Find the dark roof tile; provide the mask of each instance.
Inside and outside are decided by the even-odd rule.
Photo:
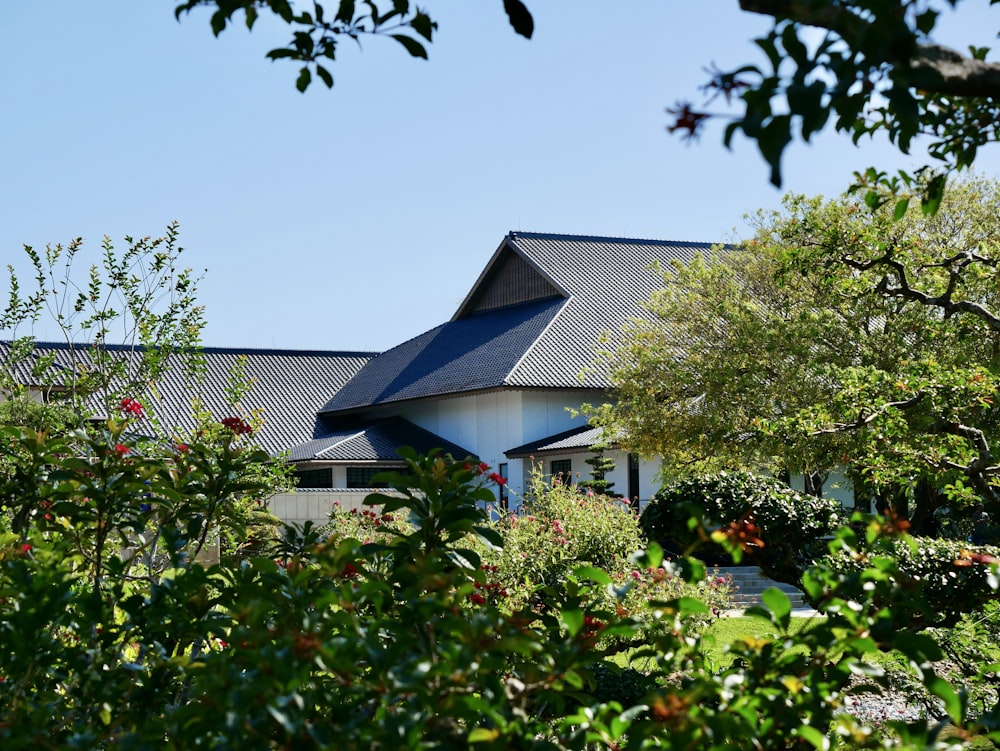
[[[255,439],[259,446],[273,455],[314,436],[318,428],[316,414],[319,408],[372,358],[376,353],[308,350],[204,348],[204,373],[201,379],[187,375],[178,355],[177,364],[165,373],[155,392],[133,395],[154,411],[162,425],[169,431],[188,431],[196,425],[191,408],[193,400],[198,399],[213,418],[218,419],[238,412],[245,416],[259,412],[264,424]],[[55,380],[62,378],[60,370],[72,369],[74,361],[86,365],[90,357],[90,346],[60,343],[36,342],[35,357],[54,356],[56,365]],[[8,342],[0,342],[0,356],[15,379],[26,386],[41,382],[23,363],[10,363]],[[236,406],[226,398],[232,374],[241,358],[246,358],[242,373],[251,383]],[[134,348],[108,344],[107,349],[112,356],[128,357]],[[96,400],[91,407],[97,412],[101,411]]]

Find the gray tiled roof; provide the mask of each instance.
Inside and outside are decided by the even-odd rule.
[[[264,424],[255,437],[259,446],[273,455],[311,438],[321,429],[316,416],[317,410],[371,359],[376,353],[360,352],[255,349],[204,348],[204,377],[199,381],[191,378],[180,363],[170,368],[157,386],[156,393],[136,394],[136,398],[154,410],[162,424],[171,430],[187,430],[193,427],[192,400],[197,397],[215,420],[237,413],[245,416],[259,410]],[[253,382],[236,407],[230,404],[226,395],[231,376],[240,357],[246,358],[243,374]],[[73,362],[69,346],[63,343],[37,342],[37,355],[54,355],[57,381],[59,368],[71,368]],[[34,384],[40,382],[24,366],[9,363],[9,345],[0,341],[0,357],[19,383]],[[74,345],[78,362],[87,363],[90,349],[88,345]],[[127,358],[132,348],[108,344],[109,353]],[[94,409],[99,414],[100,409],[95,402]]]
[[[473,453],[401,418],[390,418],[366,425],[336,429],[320,437],[292,447],[289,455],[290,461],[309,461],[313,460],[337,462],[358,461],[402,461],[396,450],[402,446],[409,446],[419,453],[426,454],[431,450],[437,448],[457,459],[462,459],[473,455]]]
[[[608,388],[607,374],[594,367],[599,336],[608,333],[612,348],[624,323],[644,315],[643,302],[662,285],[662,277],[650,268],[654,263],[687,262],[698,252],[709,252],[712,244],[514,232],[507,235],[452,320],[375,358],[322,409],[327,413],[346,412],[377,404],[496,388]],[[517,299],[516,284],[533,291],[525,299]]]
[[[569,453],[588,450],[594,445],[601,441],[604,428],[584,425],[507,450],[504,454],[509,458],[526,457],[537,454],[557,452]]]

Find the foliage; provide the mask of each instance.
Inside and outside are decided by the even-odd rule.
[[[170,374],[196,384],[204,370],[199,337],[204,324],[202,307],[195,300],[199,278],[188,268],[182,268],[178,226],[174,222],[160,238],[125,238],[126,248],[119,252],[109,238],[104,239],[99,263],[91,265],[83,282],[75,269],[84,250],[82,239],[45,248],[44,254],[27,245],[24,249],[34,271],[34,285],[25,290],[13,269],[9,269],[9,301],[0,316],[0,326],[12,339],[2,343],[5,359],[0,388],[8,399],[0,404],[0,424],[21,426],[63,437],[70,451],[83,451],[96,437],[93,419],[122,414],[133,432],[146,437],[142,446],[210,446],[228,444],[234,435],[256,433],[264,417],[254,412],[244,418],[239,405],[251,385],[239,362],[230,375],[226,396],[234,415],[216,417],[194,398],[189,429],[161,420],[156,411],[161,383]],[[241,493],[230,493],[226,521],[206,531],[204,541],[225,556],[245,555],[272,543],[279,523],[262,505],[269,496],[289,486],[290,469],[278,462],[256,461],[242,464]],[[31,334],[21,335],[23,328],[31,328],[44,314],[49,316],[63,337],[63,349],[37,350]],[[17,460],[12,453],[5,459],[9,472]],[[32,462],[31,448],[23,461]]]
[[[659,491],[643,511],[639,523],[645,536],[669,549],[689,551],[709,540],[705,527],[718,529],[712,536],[720,542],[735,542],[772,578],[798,585],[803,571],[822,551],[822,538],[833,533],[844,521],[841,506],[835,501],[798,493],[779,481],[745,472],[732,472],[713,476],[688,478],[671,483]],[[688,525],[691,518],[701,519],[701,524]]]
[[[430,43],[438,27],[425,10],[404,0],[354,2],[350,0],[324,4],[316,1],[301,3],[312,10],[296,10],[293,0],[269,0],[263,3],[258,0],[185,0],[176,6],[175,15],[178,19],[198,7],[212,8],[210,23],[216,37],[242,12],[246,28],[251,31],[259,19],[261,10],[267,10],[293,30],[292,39],[287,46],[273,49],[266,56],[272,60],[285,59],[302,63],[296,83],[298,90],[304,92],[312,82],[313,72],[329,88],[333,86],[333,76],[326,66],[335,60],[339,40],[348,39],[359,42],[361,38],[370,36],[393,39],[413,57],[427,59],[426,43]],[[503,0],[504,7],[513,29],[529,39],[533,32],[533,18],[521,0]]]
[[[894,341],[897,354],[883,359],[867,358],[842,363],[825,373],[838,387],[827,404],[814,404],[773,421],[772,433],[799,441],[822,435],[850,436],[857,444],[856,458],[873,485],[901,485],[922,479],[952,498],[967,504],[978,499],[997,502],[990,478],[996,470],[990,446],[998,424],[993,404],[998,368],[994,311],[996,307],[995,264],[989,252],[999,233],[995,209],[1000,198],[1000,187],[994,181],[974,180],[952,188],[938,215],[928,219],[907,214],[896,220],[885,208],[844,214],[832,210],[811,210],[800,204],[786,222],[776,225],[788,250],[783,269],[822,284],[842,298],[879,311],[884,341]]]
[[[965,54],[937,43],[933,36],[943,10],[958,7],[963,1],[851,0],[832,6],[822,1],[740,0],[742,10],[773,17],[773,27],[753,41],[766,59],[762,65],[748,63],[729,71],[710,66],[705,107],[721,98],[743,110],[725,128],[724,143],[729,147],[738,132],[753,140],[769,167],[771,183],[781,186],[781,157],[796,137],[806,141],[829,125],[856,141],[882,133],[905,155],[919,136],[929,139],[928,153],[939,164],[892,176],[872,168],[856,175],[855,187],[877,201],[885,188],[901,203],[909,199],[899,191],[918,191],[925,211],[932,214],[940,203],[948,173],[971,166],[980,148],[1000,139],[996,63],[987,61],[989,49],[972,47]],[[175,7],[177,17],[203,6],[211,10],[210,25],[217,36],[241,14],[248,29],[253,28],[263,10],[292,28],[292,41],[267,53],[270,60],[288,59],[302,64],[295,85],[304,92],[315,74],[329,88],[334,82],[327,65],[336,59],[338,41],[373,36],[393,39],[413,57],[425,58],[437,24],[425,10],[405,0],[323,3],[313,0],[296,7],[292,0],[184,0]],[[668,130],[693,139],[716,114],[682,100],[666,111],[675,118]],[[532,15],[522,0],[504,0],[503,5],[514,31],[530,39],[535,29]]]
[[[918,188],[925,212],[934,213],[941,199],[947,174],[971,166],[980,148],[1000,139],[996,63],[987,61],[988,49],[972,47],[965,54],[937,43],[933,37],[942,11],[959,6],[962,0],[910,2],[906,0],[850,0],[832,5],[825,2],[790,2],[786,0],[740,0],[742,10],[770,16],[775,21],[769,32],[753,40],[766,59],[765,65],[747,64],[726,72],[713,67],[705,92],[710,102],[721,95],[728,104],[738,103],[743,111],[726,126],[724,142],[728,146],[739,131],[755,142],[770,169],[772,184],[781,185],[781,160],[787,146],[798,136],[805,142],[829,125],[855,142],[882,132],[905,155],[919,136],[929,139],[928,153],[938,164],[891,177],[872,168],[857,178],[856,186],[864,190],[885,186],[892,190]],[[693,137],[712,115],[683,101],[669,111],[677,118],[670,129]]]
[[[1000,547],[973,545],[962,541],[882,534],[885,526],[906,528],[905,522],[889,519],[868,521],[864,540],[850,553],[840,550],[831,553],[825,564],[842,576],[841,591],[861,590],[866,584],[865,572],[871,568],[892,569],[891,575],[897,585],[891,590],[889,599],[877,601],[879,606],[890,608],[906,618],[913,628],[954,625],[967,613],[972,614],[980,612],[984,605],[996,600],[998,583],[993,565],[1000,561]],[[911,597],[918,590],[921,597]]]
[[[591,467],[590,479],[580,481],[577,486],[591,490],[594,494],[615,497],[620,497],[620,494],[610,492],[615,483],[607,480],[606,476],[615,470],[615,461],[605,454],[607,447],[604,443],[598,443],[591,447],[591,456],[584,461]]]
[[[65,245],[48,245],[42,254],[30,246],[23,246],[33,270],[34,286],[26,292],[13,269],[9,267],[9,299],[0,317],[0,330],[12,341],[7,352],[7,371],[0,388],[26,385],[10,378],[15,364],[32,372],[32,386],[47,399],[67,400],[79,416],[95,410],[111,415],[121,400],[145,394],[150,383],[156,383],[171,366],[193,374],[200,371],[200,334],[204,325],[203,308],[196,303],[197,275],[179,265],[183,249],[179,244],[179,227],[173,222],[162,237],[125,238],[126,248],[119,253],[109,237],[103,240],[100,264],[91,265],[84,281],[77,279],[74,263],[85,247],[80,237]],[[49,316],[65,339],[66,357],[56,364],[54,357],[42,357],[32,348],[32,333],[22,334],[24,328],[30,329],[44,314]]]
[[[876,688],[883,677],[864,662],[871,649],[895,650],[918,667],[923,682],[964,734],[981,726],[965,718],[961,696],[929,667],[941,655],[933,641],[914,637],[892,611],[874,606],[898,588],[891,567],[864,571],[868,587],[846,600],[838,577],[820,566],[807,573],[805,586],[828,607],[829,617],[804,629],[792,625],[787,598],[772,590],[760,612],[778,636],[734,641],[726,668],[705,661],[694,618],[706,609],[691,597],[650,601],[642,614],[598,604],[610,594],[613,604],[629,592],[596,566],[567,572],[563,586],[542,588],[548,608],[501,606],[475,596],[490,579],[470,540],[478,536],[494,546],[504,542],[489,526],[483,505],[494,498],[481,471],[439,455],[416,456],[403,450],[410,472],[393,478],[393,491],[367,498],[372,513],[400,515],[411,523],[380,539],[320,539],[306,532],[275,559],[261,558],[204,566],[187,553],[239,485],[242,464],[260,461],[238,429],[222,445],[175,447],[128,437],[128,410],[98,434],[78,437],[79,446],[6,427],[0,453],[13,441],[35,459],[28,470],[5,479],[4,504],[16,506],[18,527],[0,533],[0,741],[5,749],[44,748],[386,748],[689,749],[822,747],[838,740],[851,748],[928,748],[942,725],[889,725],[885,736],[840,710],[849,681],[864,673]],[[153,539],[153,526],[171,568],[140,576],[136,554],[106,541],[119,539],[140,547]],[[636,569],[656,571],[664,563],[654,547],[633,559]],[[646,642],[626,663],[605,645]],[[703,570],[696,561],[681,559],[670,566],[699,578]],[[849,530],[832,541],[833,550],[855,543]],[[980,719],[987,727],[996,720],[989,710]]]
[[[706,622],[731,606],[731,581],[712,572],[702,572],[688,581],[681,570],[669,565],[652,568],[638,566],[634,554],[645,545],[637,517],[627,503],[594,493],[585,493],[558,482],[548,484],[537,467],[532,476],[520,511],[500,513],[492,524],[502,542],[502,546],[482,546],[482,560],[493,588],[510,607],[531,604],[542,605],[548,591],[562,591],[572,579],[573,571],[581,565],[602,568],[625,595],[603,592],[598,599],[607,607],[616,606],[640,617],[648,601],[690,597],[699,599],[707,606],[704,614],[695,620]]]
[[[665,287],[651,298],[649,319],[628,329],[624,347],[609,356],[617,403],[593,410],[595,418],[632,450],[663,455],[675,474],[749,466],[807,475],[844,467],[862,505],[872,496],[906,513],[906,495],[912,496],[911,518],[924,533],[931,533],[933,512],[944,505],[958,510],[982,498],[996,503],[989,478],[998,470],[990,449],[998,421],[993,403],[997,384],[996,331],[983,315],[995,308],[995,267],[988,250],[1000,237],[997,215],[1000,187],[993,181],[971,180],[952,186],[938,214],[895,217],[888,207],[871,209],[850,196],[830,201],[790,196],[782,214],[759,214],[755,238],[664,274]]]

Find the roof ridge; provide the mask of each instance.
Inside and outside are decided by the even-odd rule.
[[[207,354],[240,354],[310,356],[323,355],[348,356],[376,356],[383,353],[379,351],[359,350],[335,350],[253,347],[206,347],[197,347],[181,348],[180,351],[195,352],[203,352]],[[91,349],[96,346],[91,342],[84,343],[78,342],[59,342],[34,340],[32,344],[37,348],[64,350],[74,349]],[[103,343],[102,347],[108,350],[117,352],[134,350],[139,351],[146,349],[146,345],[134,344]],[[11,344],[11,340],[0,340],[0,345]]]
[[[585,235],[558,233],[528,232],[510,230],[506,236],[510,239],[515,240],[520,237],[534,239],[543,239],[600,242],[624,244],[649,244],[665,246],[699,247],[722,244],[703,241],[693,241],[665,240],[649,238],[637,238],[622,236]]]

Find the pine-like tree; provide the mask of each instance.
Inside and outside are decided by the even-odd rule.
[[[608,446],[603,443],[595,443],[591,448],[592,456],[584,461],[592,467],[590,473],[591,479],[578,482],[579,487],[588,489],[598,495],[603,495],[616,498],[622,496],[610,490],[615,484],[606,480],[606,475],[612,472],[616,466],[614,460],[604,454]]]

